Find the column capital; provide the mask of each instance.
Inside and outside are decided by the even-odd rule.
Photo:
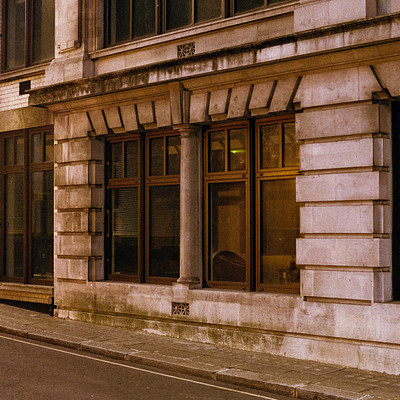
[[[192,124],[182,124],[180,125],[174,125],[173,128],[179,132],[182,138],[183,137],[187,137],[196,136],[200,133],[201,133],[201,127],[200,125]]]

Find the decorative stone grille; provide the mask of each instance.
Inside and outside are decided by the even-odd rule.
[[[172,303],[172,315],[189,315],[190,310],[189,303],[173,302]]]
[[[193,42],[191,43],[184,44],[182,45],[178,45],[177,48],[178,58],[184,58],[195,54],[195,43]]]

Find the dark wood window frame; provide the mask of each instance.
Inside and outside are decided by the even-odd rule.
[[[7,67],[7,47],[6,40],[2,40],[2,44],[1,48],[2,54],[2,58],[1,67],[2,71],[10,71],[48,62],[54,58],[54,49],[52,57],[35,61],[33,57],[34,35],[34,21],[33,0],[24,0],[25,5],[24,38],[24,61],[23,65],[12,67]],[[7,0],[2,0],[2,35],[3,39],[7,37],[7,17],[8,13],[7,6]]]
[[[290,0],[262,0],[263,5],[254,7],[239,11],[236,11],[235,0],[213,0],[220,2],[221,8],[220,15],[208,19],[200,20],[196,14],[197,3],[202,0],[189,0],[191,3],[191,13],[190,22],[176,27],[168,28],[167,14],[168,6],[167,4],[168,0],[154,0],[155,6],[154,33],[135,37],[132,27],[133,23],[132,12],[132,2],[135,0],[130,0],[130,27],[129,25],[130,38],[122,41],[111,43],[109,38],[111,26],[110,19],[110,0],[108,0],[106,5],[105,14],[105,28],[106,32],[105,37],[105,46],[107,47],[138,39],[142,39],[148,37],[161,34],[194,25],[201,24],[214,20],[226,18],[260,9],[272,5],[288,1]]]
[[[45,161],[44,152],[45,152],[43,138],[45,134],[53,135],[53,126],[47,126],[45,127],[15,131],[3,134],[0,138],[0,147],[2,150],[0,153],[0,185],[1,189],[0,198],[0,212],[2,224],[2,229],[0,231],[0,249],[2,256],[0,259],[0,281],[49,285],[53,285],[53,279],[44,279],[32,277],[33,273],[31,260],[32,252],[32,212],[31,208],[32,202],[32,174],[36,172],[49,171],[54,171],[54,160]],[[5,206],[5,196],[6,190],[5,183],[7,174],[23,173],[23,254],[22,277],[7,277],[5,273]],[[24,142],[23,163],[15,164],[14,159],[11,165],[6,165],[5,151],[5,140],[23,136]],[[34,162],[32,152],[33,146],[32,141],[35,134],[41,134],[41,143],[42,153],[40,162]],[[54,268],[54,261],[51,256],[52,262],[52,268]]]
[[[260,127],[270,124],[271,125],[290,123],[294,123],[294,115],[275,117],[257,120],[254,125],[246,122],[210,126],[212,127],[204,132],[204,143],[205,161],[204,170],[205,194],[204,201],[205,211],[204,215],[205,249],[205,283],[212,288],[224,288],[292,293],[299,293],[299,282],[280,285],[261,283],[261,252],[260,248],[261,234],[261,223],[260,218],[261,208],[260,201],[261,183],[267,181],[295,179],[299,172],[299,165],[288,167],[283,166],[282,157],[283,153],[282,140],[283,131],[281,129],[280,154],[279,165],[275,168],[262,169],[260,165],[260,148],[259,143]],[[246,280],[241,282],[235,282],[212,279],[211,260],[212,255],[211,244],[212,237],[211,228],[211,185],[222,183],[244,182],[246,189],[245,197],[246,213],[246,254],[245,258],[246,270]],[[228,164],[228,142],[225,138],[225,165],[222,171],[210,172],[210,138],[213,133],[224,132],[227,138],[227,131],[242,128],[246,130],[246,165],[244,169],[230,172]]]
[[[168,138],[180,137],[178,133],[174,131],[163,131],[143,134],[143,133],[120,135],[114,135],[107,138],[107,142],[111,144],[118,143],[125,143],[133,140],[137,140],[139,144],[139,149],[138,153],[139,161],[138,176],[135,178],[128,178],[112,179],[110,174],[111,162],[107,161],[107,183],[106,187],[107,191],[106,202],[106,249],[107,259],[106,273],[108,280],[119,281],[125,281],[160,284],[170,284],[176,281],[179,276],[173,278],[169,277],[155,276],[151,276],[149,263],[150,257],[150,194],[151,188],[165,186],[180,185],[180,174],[168,174],[167,155],[167,142]],[[121,188],[127,188],[130,187],[138,187],[138,266],[136,274],[114,274],[110,272],[110,268],[112,255],[110,245],[112,236],[111,217],[110,189]],[[163,140],[163,150],[162,173],[158,174],[151,174],[150,158],[150,140],[159,138]],[[110,154],[109,145],[107,151],[106,159],[110,161]],[[126,163],[122,155],[122,166]]]

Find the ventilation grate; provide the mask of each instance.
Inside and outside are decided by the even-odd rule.
[[[195,54],[195,43],[193,42],[191,43],[189,43],[177,46],[178,58],[183,58],[191,56]]]
[[[176,302],[172,302],[172,315],[189,315],[190,309],[189,303]]]

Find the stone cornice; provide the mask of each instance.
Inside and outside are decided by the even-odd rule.
[[[386,16],[337,25],[303,32],[263,41],[196,55],[183,59],[176,59],[141,67],[136,67],[73,81],[48,86],[30,91],[30,104],[43,106],[108,94],[127,91],[170,82],[188,80],[250,68],[264,67],[259,77],[256,70],[252,75],[252,79],[282,76],[292,73],[302,73],[323,68],[333,68],[344,65],[366,64],[392,58],[400,58],[400,13]],[[372,34],[364,35],[366,29],[372,30]],[[393,36],[394,24],[398,34]],[[304,59],[312,57],[309,61]],[[236,78],[232,76],[232,81]]]

